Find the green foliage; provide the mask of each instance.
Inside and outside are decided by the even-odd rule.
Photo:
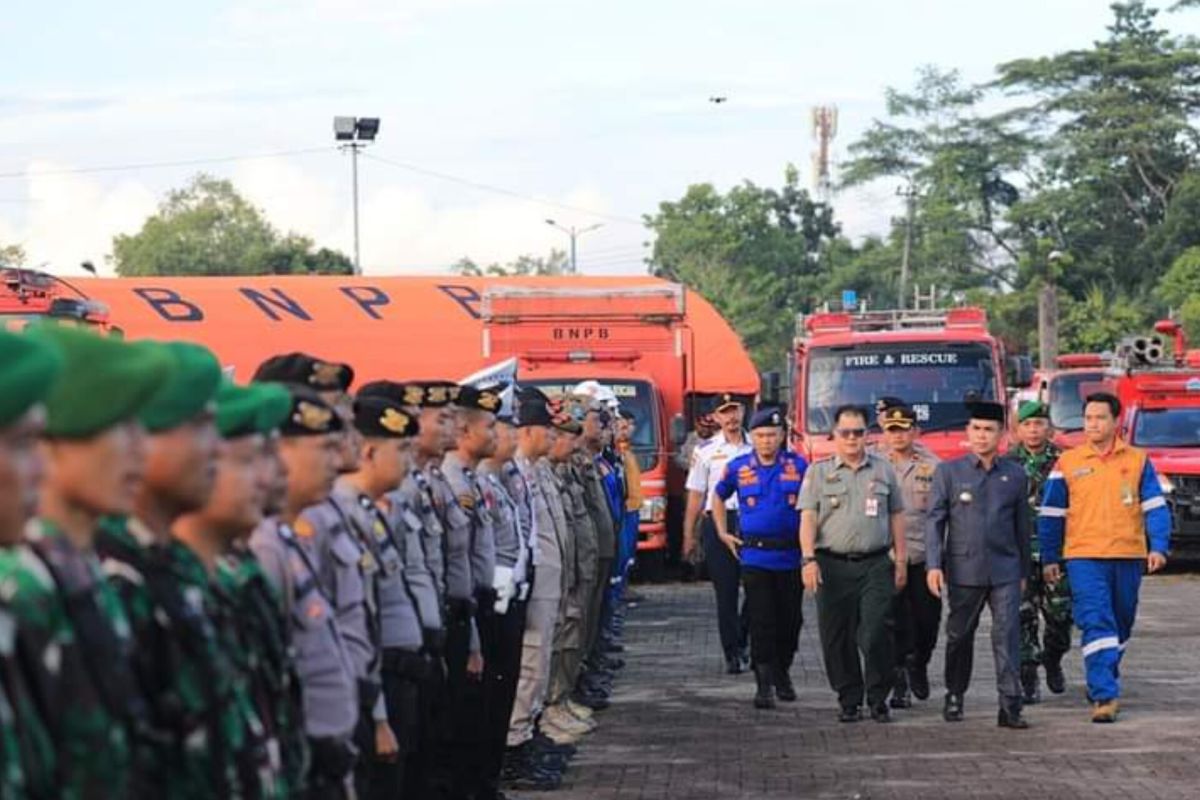
[[[839,234],[829,207],[813,201],[799,185],[798,171],[789,165],[781,188],[764,188],[747,181],[723,194],[710,184],[692,185],[679,201],[661,203],[656,214],[646,216],[645,223],[657,234],[650,263],[654,275],[684,283],[704,295],[739,331],[752,357],[761,369],[777,368],[782,362],[794,325],[793,312],[810,309],[824,299],[823,291],[830,273],[829,246]]]
[[[1152,327],[1154,316],[1144,298],[1112,293],[1104,287],[1098,285],[1090,288],[1081,299],[1059,294],[1059,352],[1100,352],[1113,349],[1122,338],[1129,335],[1144,333]]]
[[[0,245],[0,267],[7,267],[14,268],[25,267],[27,260],[27,256],[22,245],[17,244],[11,244],[7,245]]]
[[[469,258],[464,257],[450,267],[450,271],[458,275],[478,277],[485,276],[555,276],[569,273],[569,266],[565,251],[553,248],[548,255],[544,257],[525,254],[513,261],[503,265],[495,262],[485,267],[481,266]]]
[[[281,237],[256,208],[250,204],[236,191],[231,182],[200,174],[185,188],[171,191],[155,213],[147,219],[138,234],[114,236],[111,260],[118,275],[123,277],[165,275],[196,276],[200,275],[321,274],[352,274],[354,265],[343,254],[324,248],[314,252],[312,240],[294,233]]]

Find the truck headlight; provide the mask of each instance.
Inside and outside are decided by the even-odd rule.
[[[645,498],[639,511],[639,521],[645,523],[657,523],[665,520],[666,510],[666,498],[661,496]]]
[[[1175,485],[1168,476],[1159,473],[1157,476],[1159,482],[1160,488],[1164,495],[1172,495],[1175,490]]]

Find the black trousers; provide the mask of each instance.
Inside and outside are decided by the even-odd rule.
[[[900,667],[911,665],[922,667],[927,666],[937,645],[942,609],[942,600],[928,591],[925,565],[921,563],[909,563],[907,569],[907,581],[905,589],[896,595],[894,612],[895,626],[895,645],[896,665]]]
[[[777,665],[786,670],[792,665],[802,624],[802,585],[799,569],[771,570],[742,566],[742,577],[746,593],[746,604],[749,608],[751,655],[755,665]]]
[[[947,690],[950,694],[964,695],[969,686],[973,665],[974,637],[984,606],[989,606],[992,616],[991,638],[1000,704],[1005,707],[1020,706],[1022,694],[1019,679],[1020,653],[1020,617],[1021,589],[1018,580],[1009,583],[993,586],[965,586],[950,584],[949,589],[949,614],[947,622],[947,643],[945,665],[945,679]]]
[[[435,720],[435,743],[426,796],[433,799],[469,797],[468,790],[477,784],[481,766],[479,747],[483,739],[480,721],[484,712],[483,681],[471,678],[466,671],[470,641],[470,619],[461,617],[448,621],[445,651],[446,679]]]
[[[379,760],[376,753],[374,709],[375,701],[383,691],[382,687],[376,686],[368,687],[360,680],[359,695],[360,699],[359,718],[355,733],[354,740],[359,752],[355,773],[356,792],[360,800],[393,800],[402,796],[404,783],[405,747],[403,742],[399,742],[401,753],[398,759],[388,762]]]
[[[740,563],[720,540],[711,516],[706,513],[701,524],[706,565],[716,598],[719,634],[723,651],[727,657],[736,653],[737,649],[746,645],[749,633],[749,620],[748,603],[743,603],[739,614]],[[727,514],[728,532],[735,534],[739,531],[737,512],[730,510]]]
[[[477,800],[486,800],[497,797],[510,720],[515,700],[520,670],[527,604],[523,601],[513,600],[504,615],[494,614],[480,622],[485,651],[484,692],[484,726],[486,730],[486,740],[483,745],[479,787],[474,795]]]
[[[823,581],[817,595],[818,621],[827,677],[843,708],[856,707],[862,704],[865,691],[867,703],[874,706],[886,701],[894,682],[894,647],[893,612],[895,588],[893,563],[885,552],[860,561],[845,561],[819,551],[816,556]]]

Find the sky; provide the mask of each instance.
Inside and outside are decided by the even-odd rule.
[[[362,263],[366,274],[439,273],[463,256],[485,264],[566,247],[568,236],[545,221],[579,227],[603,225],[579,237],[579,270],[599,274],[642,273],[649,238],[640,218],[700,181],[725,189],[743,180],[778,186],[789,161],[811,180],[811,107],[831,103],[840,109],[834,162],[883,109],[885,87],[909,88],[922,64],[959,69],[967,81],[989,80],[997,62],[1082,47],[1103,36],[1111,15],[1105,0],[758,0],[607,0],[238,0],[165,3],[140,0],[65,0],[55,4],[15,3],[0,18],[6,80],[0,81],[0,244],[21,243],[35,266],[72,276],[86,259],[106,273],[113,235],[136,232],[164,195],[200,170],[229,179],[278,227],[351,254],[353,248],[350,161],[333,143],[333,115],[376,116],[382,120],[378,139],[359,160]],[[898,207],[894,186],[883,183],[833,197],[837,218],[854,238],[883,230]],[[1200,12],[1165,17],[1174,32],[1200,33]]]

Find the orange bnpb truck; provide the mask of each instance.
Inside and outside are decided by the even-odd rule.
[[[635,419],[634,448],[643,469],[639,553],[642,573],[658,573],[679,536],[668,534],[682,518],[684,474],[672,456],[695,416],[720,393],[733,392],[751,404],[758,394],[759,377],[737,334],[706,300],[678,285],[654,278],[573,276],[538,278],[431,276],[394,277],[320,276],[82,279],[68,283],[41,273],[8,270],[0,294],[0,318],[17,325],[32,317],[53,316],[123,332],[129,338],[189,339],[209,346],[238,379],[247,380],[261,361],[280,352],[303,350],[319,357],[352,363],[358,383],[384,378],[397,380],[458,379],[511,357],[518,358],[518,380],[556,391],[592,378],[610,386]]]

